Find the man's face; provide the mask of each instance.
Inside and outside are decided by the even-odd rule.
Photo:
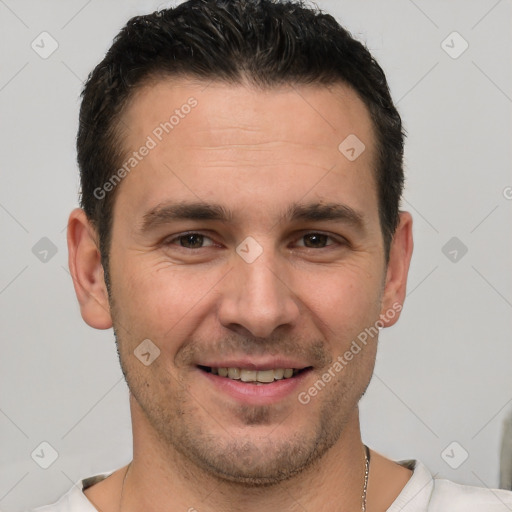
[[[214,475],[234,481],[259,484],[281,481],[309,466],[338,441],[345,427],[355,421],[358,401],[367,388],[373,370],[377,338],[372,338],[342,370],[332,371],[334,362],[348,350],[353,340],[391,306],[382,301],[386,275],[383,241],[379,222],[377,192],[374,178],[375,138],[367,108],[352,90],[343,86],[283,87],[264,92],[247,87],[165,80],[139,90],[124,115],[126,159],[143,145],[154,146],[118,186],[114,215],[110,259],[112,314],[122,364],[133,398],[134,436],[141,429],[150,429],[169,449]],[[148,338],[161,352],[148,367],[133,354],[140,343]],[[334,376],[306,405],[297,398],[330,370]],[[365,144],[365,149],[354,161],[350,149],[343,154],[337,147],[351,134]],[[225,377],[211,372],[210,368],[238,368]],[[173,207],[189,205],[213,205],[208,211]],[[179,109],[172,128],[157,130]],[[282,369],[294,368],[296,375],[284,379]],[[242,382],[255,376],[273,383]]]

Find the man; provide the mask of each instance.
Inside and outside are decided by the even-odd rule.
[[[133,432],[133,461],[115,472],[84,479],[48,511],[261,511],[506,511],[512,506],[511,492],[473,488],[433,478],[419,460],[395,462],[366,447],[361,441],[358,404],[373,375],[379,329],[395,324],[402,308],[413,244],[411,215],[398,209],[403,185],[403,137],[401,121],[391,99],[384,74],[369,52],[330,17],[296,2],[261,0],[192,0],[177,7],[130,20],[84,88],[77,144],[82,186],[81,208],[71,212],[68,229],[69,264],[84,321],[98,329],[114,328],[121,365],[129,387]]]

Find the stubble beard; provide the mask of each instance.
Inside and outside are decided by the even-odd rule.
[[[255,426],[274,425],[277,430],[281,425],[276,419],[275,406],[238,406],[235,417],[249,430],[246,436],[234,438],[225,430],[222,440],[208,431],[208,425],[199,421],[202,406],[188,391],[185,383],[180,382],[160,365],[161,358],[154,361],[150,367],[143,367],[133,354],[133,342],[122,328],[117,329],[117,314],[115,302],[109,292],[110,305],[116,346],[121,368],[131,394],[144,414],[170,464],[177,466],[192,478],[199,472],[222,482],[252,488],[273,486],[290,479],[320,464],[324,456],[340,439],[350,419],[357,410],[358,403],[369,385],[375,360],[373,353],[361,357],[360,363],[344,369],[345,375],[335,383],[331,382],[315,400],[323,400],[315,419],[305,431],[297,431],[278,441],[272,438],[272,431],[265,436],[253,436],[249,431]],[[299,413],[308,414],[308,405],[301,405],[304,409]],[[215,420],[209,415],[210,423],[216,427]],[[151,376],[151,382],[144,377],[144,372]],[[151,389],[155,387],[162,389],[160,394]],[[207,404],[216,413],[215,404]],[[290,420],[284,416],[282,423]]]
[[[358,393],[350,384],[350,378],[339,380],[337,384],[330,383],[331,389],[324,389],[316,399],[324,400],[315,419],[306,430],[293,432],[284,439],[272,438],[273,427],[267,435],[253,435],[254,427],[275,425],[276,431],[282,427],[276,419],[275,406],[240,405],[234,415],[247,430],[247,435],[234,437],[220,427],[210,414],[210,424],[200,420],[205,408],[219,414],[215,404],[200,404],[190,395],[185,384],[178,381],[154,362],[152,372],[161,371],[157,381],[149,383],[142,374],[147,368],[139,369],[136,361],[126,365],[118,333],[114,330],[121,366],[130,391],[145,416],[170,464],[177,466],[192,478],[201,473],[225,483],[251,488],[273,486],[313,468],[320,463],[327,452],[338,442],[368,385],[369,379]],[[304,408],[301,414],[308,414],[308,405],[300,405]],[[208,425],[219,431],[221,435],[212,433]],[[153,391],[156,386],[165,392],[161,393]],[[282,424],[291,421],[283,416]]]

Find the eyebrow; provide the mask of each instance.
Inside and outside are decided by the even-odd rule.
[[[160,204],[152,208],[143,215],[140,231],[145,232],[178,220],[198,220],[217,221],[225,223],[232,222],[234,216],[231,211],[218,204],[199,202],[181,202],[177,203],[168,203]],[[364,230],[365,223],[363,214],[345,204],[332,202],[324,203],[317,202],[313,203],[292,203],[279,218],[276,223],[299,221],[339,221],[352,226],[360,230]]]

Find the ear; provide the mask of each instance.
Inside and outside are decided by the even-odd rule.
[[[67,232],[68,254],[68,263],[78,301],[80,305],[82,317],[87,324],[97,329],[109,329],[112,325],[108,296],[100,254],[96,231],[87,218],[85,212],[78,208],[71,212],[68,223]]]
[[[383,296],[381,312],[380,318],[384,327],[388,327],[396,323],[399,317],[405,300],[407,279],[411,257],[413,251],[412,218],[409,212],[400,212],[400,222],[394,235],[391,245]]]

